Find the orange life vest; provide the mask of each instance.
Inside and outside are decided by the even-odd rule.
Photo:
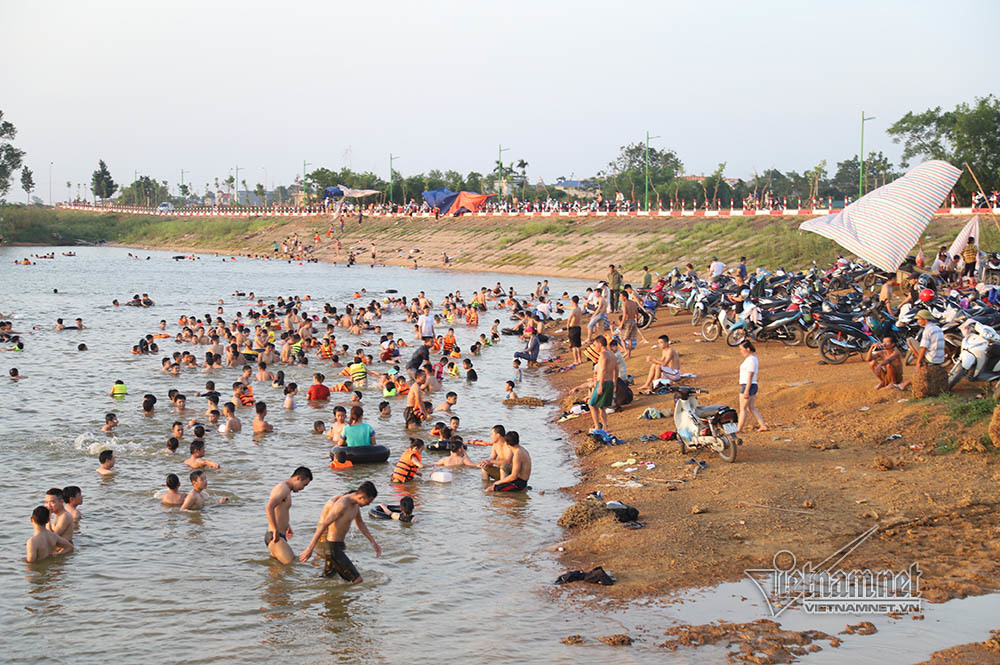
[[[444,337],[443,342],[443,349],[447,352],[451,352],[454,347],[456,341],[454,335],[449,334]]]
[[[420,463],[421,457],[418,451],[411,449],[404,452],[394,468],[391,478],[392,482],[403,483],[413,479],[419,467],[412,463],[414,458]]]
[[[329,467],[333,470],[343,470],[348,469],[353,467],[353,463],[350,459],[346,461],[342,464],[335,460],[332,460]]]

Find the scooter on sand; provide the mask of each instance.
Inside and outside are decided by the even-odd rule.
[[[686,385],[671,385],[669,391],[675,395],[674,421],[681,451],[685,455],[690,451],[696,449],[709,449],[715,451],[725,462],[734,462],[737,455],[737,447],[743,443],[737,435],[738,421],[738,412],[727,405],[700,406],[696,394],[700,393],[707,394],[706,390]]]

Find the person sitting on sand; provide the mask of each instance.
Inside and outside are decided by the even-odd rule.
[[[887,336],[883,339],[881,344],[872,345],[866,354],[865,358],[879,382],[875,386],[876,390],[886,389],[901,384],[903,379],[903,356],[892,338]]]
[[[659,380],[668,383],[679,380],[681,375],[679,368],[679,355],[670,345],[669,337],[665,334],[659,336],[657,342],[661,352],[661,357],[657,359],[647,356],[647,360],[651,366],[645,383],[637,389],[641,393],[649,394]]]

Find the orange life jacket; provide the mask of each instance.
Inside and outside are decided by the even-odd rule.
[[[443,342],[443,349],[447,352],[451,352],[454,347],[456,340],[454,335],[449,334],[444,337]]]
[[[353,467],[353,463],[350,459],[346,461],[342,464],[335,460],[332,460],[329,467],[333,470],[343,470],[348,469]]]
[[[332,359],[333,355],[333,351],[331,346],[327,345],[328,346],[320,346],[319,352],[321,359]]]
[[[415,450],[406,450],[403,454],[394,469],[391,478],[392,482],[403,483],[413,479],[419,467],[412,463],[414,458],[419,462],[421,461],[421,455]]]

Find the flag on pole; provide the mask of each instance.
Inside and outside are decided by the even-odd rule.
[[[961,170],[943,161],[933,160],[919,165],[900,178],[865,195],[838,213],[803,222],[799,228],[830,238],[854,254],[883,270],[895,271],[920,238],[928,223],[961,174]]]
[[[967,244],[970,237],[976,238],[978,242],[980,236],[979,215],[975,215],[968,221],[949,248],[948,253],[949,257],[953,257],[956,255],[960,255]]]

